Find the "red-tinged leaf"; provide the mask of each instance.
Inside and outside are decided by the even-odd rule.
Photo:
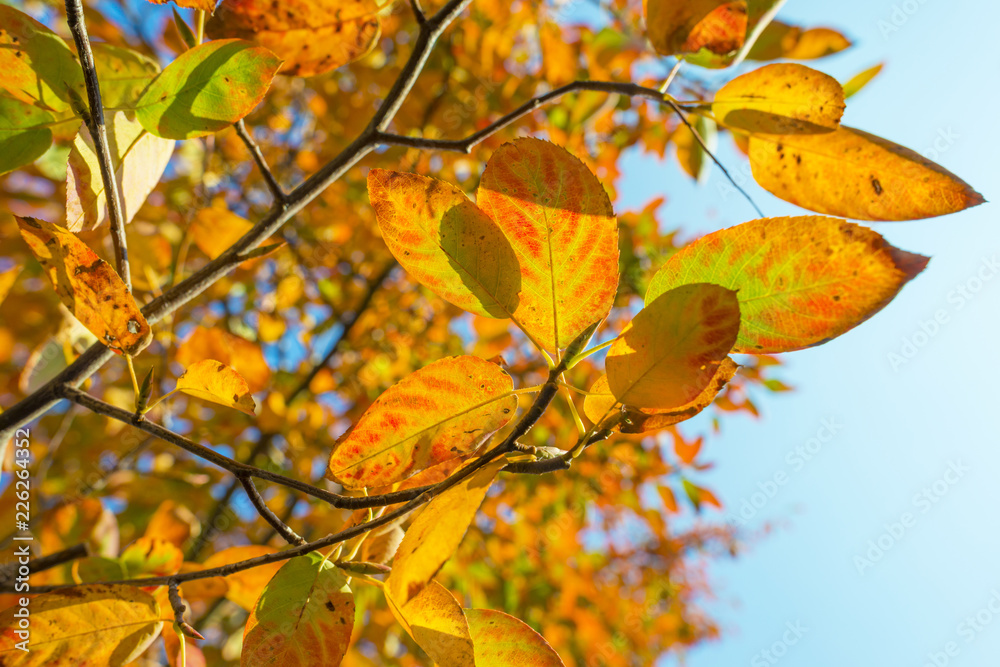
[[[135,355],[147,346],[152,339],[152,331],[124,283],[111,267],[73,234],[60,226],[45,221],[27,217],[17,217],[21,234],[44,269],[61,301],[78,320],[104,344],[117,353]]]
[[[355,603],[346,575],[323,554],[313,552],[289,560],[278,571],[263,590],[245,626],[240,664],[247,667],[290,667],[322,665],[339,665],[350,643],[355,617]]]
[[[902,146],[859,130],[841,126],[837,131],[822,134],[774,135],[751,135],[749,145],[749,155],[754,177],[761,186],[782,199],[816,212],[863,220],[908,220],[932,217],[956,212],[983,203],[983,197],[958,177],[937,164]]]
[[[282,0],[279,11],[272,0],[223,0],[206,27],[208,35],[213,38],[234,37],[252,40],[274,52],[283,62],[280,71],[287,75],[312,76],[335,69],[365,56],[376,44],[380,35],[380,23],[377,15],[381,8],[378,0]]]
[[[392,572],[385,582],[385,589],[400,606],[405,605],[424,589],[444,563],[448,561],[461,542],[497,473],[504,466],[504,461],[495,461],[485,466],[432,500],[417,516],[407,531],[393,561]]]
[[[736,293],[718,285],[701,283],[686,285],[658,296],[648,302],[611,346],[606,362],[608,382],[612,394],[622,403],[640,408],[665,409],[678,408],[697,398],[710,383],[735,343],[740,326],[740,310]]]
[[[372,168],[368,176],[368,192],[383,239],[391,252],[412,277],[451,303],[477,315],[496,318],[512,318],[518,308],[521,285],[521,269],[513,248],[498,225],[458,189],[442,181],[414,174]]]
[[[16,645],[23,640],[14,632],[20,627],[14,613],[22,607],[17,605],[0,612],[0,663],[6,667],[74,667],[85,664],[113,667],[122,667],[140,656],[160,633],[163,620],[171,621],[171,613],[162,611],[152,595],[132,586],[95,584],[62,591],[38,595],[30,602],[30,651],[24,651]]]
[[[125,223],[130,222],[160,180],[172,155],[175,142],[152,135],[120,110],[106,115],[109,147]],[[92,230],[108,221],[107,199],[96,149],[85,125],[74,142],[69,156],[67,168],[67,228],[71,231]]]
[[[556,652],[543,637],[525,623],[514,617],[499,611],[482,609],[467,609],[465,612],[475,647],[475,667],[507,667],[515,665],[521,667],[564,667],[564,663]]]
[[[437,582],[432,581],[404,605],[394,598],[389,586],[384,588],[387,603],[392,613],[407,632],[436,664],[452,667],[478,667],[469,625],[462,608],[451,593]]]
[[[0,79],[0,87],[16,99],[49,111],[61,112],[70,110],[71,90],[82,100],[87,98],[81,68],[66,42],[46,27],[26,14],[3,3],[0,7],[0,71],[3,75]]]
[[[737,77],[721,88],[714,96],[712,111],[717,121],[728,127],[755,133],[782,134],[816,133],[829,132],[837,129],[845,107],[843,89],[835,79],[819,71],[792,62],[765,66]]]
[[[720,5],[694,26],[684,43],[679,47],[679,53],[690,54],[704,50],[717,55],[726,55],[741,49],[746,38],[748,17],[748,2],[744,0],[737,0]]]
[[[136,103],[136,118],[146,130],[157,136],[170,139],[188,139],[207,135],[226,128],[251,112],[263,98],[281,62],[272,52],[244,40],[228,39],[207,42],[183,53],[154,79]]]
[[[722,20],[721,14],[739,14],[742,9],[744,34],[746,17],[746,1],[732,3],[725,0],[696,0],[692,1],[672,0],[647,0],[645,7],[647,34],[656,51],[662,55],[672,55],[696,51],[705,46],[715,49],[724,48],[726,52],[742,44],[743,33],[738,36],[739,44],[722,46],[718,40],[725,37],[716,25],[716,19]],[[708,18],[717,11],[718,15],[712,18]],[[727,41],[734,40],[731,35]]]
[[[564,149],[542,140],[524,138],[502,145],[491,157],[483,174],[477,196],[478,205],[499,225],[516,253],[521,269],[521,293],[515,317],[520,326],[544,348],[551,351],[565,347],[589,326],[607,315],[615,297],[618,281],[618,226],[607,194],[600,182],[582,162]]]
[[[855,327],[887,305],[902,287],[926,266],[928,258],[897,249],[872,230],[842,220],[818,216],[799,216],[755,220],[707,235],[674,254],[652,279],[646,297],[647,304],[680,285],[710,279],[737,292],[743,322],[734,351],[749,353],[787,352],[821,344]]]
[[[329,461],[327,477],[349,488],[378,487],[402,480],[424,469],[476,450],[514,417],[517,405],[511,377],[497,365],[475,357],[463,356],[442,359],[419,370],[386,390],[362,416],[354,427],[339,439]]]
[[[176,390],[208,401],[236,409],[254,417],[256,407],[246,380],[232,368],[216,360],[207,359],[191,364],[177,380]]]

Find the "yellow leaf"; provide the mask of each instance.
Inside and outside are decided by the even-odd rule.
[[[230,367],[215,360],[207,359],[190,365],[178,379],[176,389],[187,394],[215,403],[239,410],[252,416],[256,407],[248,385],[241,375]]]
[[[182,505],[171,499],[165,499],[156,509],[146,526],[145,535],[162,539],[182,549],[188,539],[200,532],[200,525],[198,519],[186,506]]]
[[[598,179],[582,162],[563,148],[539,139],[523,138],[503,145],[491,157],[483,174],[477,194],[478,204],[501,228],[517,255],[521,272],[521,293],[515,316],[516,322],[548,351],[561,350],[589,326],[605,317],[611,308],[618,285],[618,228],[607,193]]]
[[[392,571],[385,583],[385,589],[399,605],[404,605],[423,590],[460,544],[465,534],[496,475],[504,465],[504,461],[493,461],[432,500],[418,515],[407,531],[393,561]]]
[[[773,20],[765,27],[747,55],[747,59],[762,61],[781,59],[806,60],[819,58],[839,52],[851,46],[851,42],[843,34],[828,28],[819,28],[805,29]]]
[[[592,385],[588,390],[584,403],[584,413],[592,423],[598,424],[613,413],[612,410],[619,400],[611,393],[606,375],[601,375]]]
[[[626,327],[611,347],[606,360],[608,383],[612,393],[622,403],[641,408],[672,409],[682,406],[697,398],[709,384],[736,341],[740,326],[740,309],[736,292],[717,285],[698,283],[683,286],[665,293],[650,301]]]
[[[394,599],[388,587],[384,588],[389,609],[414,640],[436,664],[451,667],[478,667],[476,660],[477,653],[470,632],[469,624],[461,607],[452,594],[437,582],[431,581],[420,593],[402,605]]]
[[[15,266],[5,271],[0,272],[0,303],[1,305],[16,281],[22,269],[20,266]]]
[[[754,177],[761,186],[782,199],[816,212],[863,220],[911,220],[948,214],[983,203],[984,199],[966,183],[947,170],[907,148],[859,130],[842,126],[832,133],[806,135],[750,135],[749,154]]]
[[[163,620],[171,621],[171,614],[161,611],[154,597],[136,587],[98,584],[79,587],[68,591],[43,594],[32,599],[30,605],[30,652],[15,647],[24,638],[17,636],[18,620],[14,615],[20,606],[11,607],[0,613],[0,664],[12,667],[69,667],[85,664],[118,667],[125,665],[140,656],[160,633]]]
[[[472,356],[444,358],[421,369],[389,388],[364,413],[353,428],[339,439],[329,461],[327,477],[349,488],[378,487],[402,480],[419,471],[476,450],[514,417],[517,405],[511,377],[497,365]]]
[[[214,39],[225,37],[235,37],[252,40],[272,51],[284,61],[280,70],[284,75],[313,76],[339,67],[365,56],[377,42],[380,34],[379,5],[375,0],[283,0],[279,12],[271,0],[223,0],[207,25],[207,34]]]
[[[224,594],[230,600],[248,612],[253,610],[257,601],[268,582],[285,562],[279,561],[233,573],[225,577],[215,577],[207,579],[190,581],[183,584],[184,597],[191,600],[210,599]],[[203,564],[195,566],[198,570],[214,568],[276,552],[275,548],[257,545],[248,545],[228,548],[213,554]]]
[[[229,333],[219,327],[209,328],[198,325],[187,340],[178,347],[175,360],[183,366],[188,366],[198,361],[213,359],[231,367],[245,379],[251,392],[263,391],[269,385],[271,372],[260,346],[246,339]]]
[[[104,344],[118,354],[135,355],[147,346],[152,339],[152,333],[138,306],[120,278],[111,267],[73,234],[60,226],[45,221],[27,217],[17,217],[21,234],[44,269],[62,302],[78,320]]]
[[[215,259],[248,232],[253,226],[250,222],[226,209],[224,204],[213,202],[212,206],[199,210],[191,224],[189,232],[196,246],[211,259]]]
[[[819,133],[837,129],[845,107],[843,89],[835,79],[819,71],[793,63],[768,65],[733,79],[716,93],[712,106],[715,119],[726,126],[755,133],[780,134]]]
[[[514,617],[499,611],[483,609],[466,609],[465,612],[475,648],[475,667],[564,667],[564,663],[556,652],[543,637],[525,623]]]
[[[714,377],[701,393],[694,399],[687,404],[668,410],[651,410],[647,409],[629,410],[626,421],[619,427],[623,433],[636,433],[656,431],[692,418],[711,404],[719,393],[732,378],[740,366],[727,357],[719,366]]]
[[[845,83],[843,85],[845,99],[855,95],[880,73],[884,66],[883,62],[865,70],[854,76]]]

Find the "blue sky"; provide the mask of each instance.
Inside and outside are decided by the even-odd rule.
[[[706,605],[723,626],[723,640],[697,649],[686,657],[689,667],[728,665],[914,665],[994,666],[1000,651],[1000,542],[995,508],[1000,506],[1000,456],[995,372],[1000,311],[1000,227],[994,205],[988,203],[964,213],[923,221],[872,225],[897,247],[933,256],[929,267],[874,319],[822,347],[787,355],[780,376],[798,390],[761,399],[762,419],[730,418],[704,451],[718,465],[703,478],[723,499],[727,510],[708,517],[731,520],[756,491],[759,510],[745,525],[753,533],[770,523],[776,530],[757,540],[736,560],[715,562],[710,568],[717,597]],[[1000,4],[968,0],[847,0],[835,4],[790,0],[779,15],[785,22],[842,29],[856,44],[843,54],[810,63],[842,81],[879,61],[887,64],[880,77],[849,102],[843,121],[925,153],[969,182],[989,200],[997,200],[1000,145],[993,112],[1000,104],[996,26],[1000,24]],[[756,218],[746,201],[723,194],[723,178],[716,169],[703,187],[689,184],[672,162],[630,157],[617,209],[635,208],[664,192],[670,196],[662,218],[694,235]],[[802,213],[749,182],[745,185],[768,216]],[[744,161],[722,140],[718,156],[733,170],[740,171]],[[797,447],[813,448],[809,460],[795,453]],[[692,429],[707,429],[702,419],[691,423]],[[870,541],[885,547],[879,559]],[[892,352],[907,360],[893,364]]]

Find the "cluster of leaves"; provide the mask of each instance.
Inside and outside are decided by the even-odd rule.
[[[643,664],[718,633],[696,602],[707,591],[699,556],[736,550],[734,535],[712,525],[676,528],[679,490],[696,510],[720,501],[697,481],[704,439],[687,437],[674,426],[704,411],[757,413],[750,392],[787,388],[767,374],[777,354],[822,344],[874,315],[926,266],[927,258],[895,248],[867,227],[843,220],[909,220],[953,213],[983,201],[964,181],[906,148],[840,124],[846,98],[876,73],[866,72],[845,86],[801,63],[773,63],[750,70],[713,92],[693,76],[673,79],[679,65],[732,68],[743,62],[819,58],[850,46],[837,31],[789,26],[773,19],[780,2],[658,1],[602,3],[606,27],[574,24],[552,6],[453,0],[427,12],[365,0],[254,0],[192,1],[194,28],[172,9],[151,38],[148,24],[86,11],[97,80],[88,79],[83,52],[23,12],[0,4],[0,172],[7,172],[3,197],[0,350],[6,430],[67,397],[33,429],[31,460],[7,454],[6,470],[31,469],[33,518],[42,555],[74,554],[32,574],[32,653],[19,650],[13,594],[0,614],[1,664],[145,664],[165,652],[169,664],[421,664],[424,656],[441,665]],[[622,152],[632,146],[663,156],[671,143],[682,170],[699,179],[711,163],[705,137],[728,134],[747,155],[756,181],[775,195],[821,215],[758,219],[710,234],[682,247],[659,224],[660,201],[616,217],[612,207]],[[677,57],[668,82],[641,79],[663,56]],[[17,497],[10,483],[0,505],[13,526]]]

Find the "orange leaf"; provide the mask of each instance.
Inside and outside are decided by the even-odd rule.
[[[6,666],[29,667],[71,667],[85,663],[113,667],[120,667],[139,657],[160,633],[163,620],[171,620],[169,613],[162,611],[153,596],[137,588],[129,586],[96,584],[78,587],[70,591],[41,594],[30,601],[30,652],[16,647],[21,640],[16,633],[19,620],[13,614],[22,607],[17,605],[0,612],[0,663]]]
[[[542,140],[523,138],[503,145],[491,157],[483,174],[477,196],[478,205],[500,226],[518,257],[521,273],[521,292],[514,320],[546,350],[562,349],[589,326],[605,317],[611,308],[618,286],[618,229],[608,196],[600,182],[581,161],[564,149]]]
[[[888,304],[901,288],[927,265],[928,258],[894,248],[873,230],[841,220],[816,216],[759,219],[707,235],[674,254],[652,279],[646,297],[647,304],[680,285],[707,279],[737,291],[743,324],[734,351],[749,353],[787,352],[821,344],[855,327]]]
[[[764,29],[747,55],[747,59],[763,61],[781,59],[807,60],[814,59],[837,53],[851,46],[850,40],[837,31],[826,28],[805,29],[773,20]]]
[[[207,359],[195,363],[188,367],[178,379],[176,389],[177,390],[205,400],[239,410],[254,417],[256,407],[246,380],[232,368],[216,360]]]
[[[279,561],[233,573],[225,577],[215,577],[208,579],[190,581],[183,584],[184,597],[189,600],[210,599],[223,594],[230,600],[247,611],[252,611],[263,589],[278,570],[285,564]],[[197,570],[214,568],[273,553],[275,548],[257,545],[247,545],[228,548],[213,554],[202,564],[197,566]]]
[[[729,127],[756,133],[780,134],[821,133],[837,129],[845,107],[843,89],[835,79],[819,71],[792,62],[765,66],[735,78],[716,93],[711,107],[717,121]]]
[[[225,206],[213,203],[213,205],[199,210],[191,224],[189,232],[195,245],[211,259],[215,259],[248,232],[253,226],[249,221],[229,211]]]
[[[436,664],[452,667],[478,667],[475,650],[468,623],[461,607],[452,594],[437,582],[431,581],[420,593],[404,604],[395,599],[389,587],[384,588],[389,609],[414,640]]]
[[[172,0],[177,6],[184,8],[188,8],[205,11],[210,13],[215,9],[216,0]],[[148,0],[154,4],[166,4],[171,1],[171,0]]]
[[[697,398],[710,383],[736,341],[740,326],[740,310],[736,293],[718,285],[698,283],[672,290],[648,301],[646,306],[626,327],[611,347],[606,360],[608,383],[612,394],[623,403],[641,408],[664,409],[678,408]]]
[[[269,384],[271,372],[260,346],[246,339],[229,333],[220,327],[208,328],[199,325],[178,349],[174,359],[184,367],[206,359],[214,359],[231,367],[244,378],[252,392],[263,391]]]
[[[393,561],[392,571],[385,583],[385,589],[399,605],[403,605],[419,594],[458,547],[495,477],[506,461],[500,460],[490,463],[435,498],[419,513],[406,533]]]
[[[749,145],[749,155],[754,177],[761,186],[782,199],[816,212],[864,220],[911,220],[948,214],[983,203],[983,197],[957,176],[907,148],[859,130],[842,126],[837,130],[826,134],[794,135],[751,135]]]
[[[145,535],[162,539],[180,548],[184,546],[188,539],[200,529],[199,521],[192,512],[185,506],[177,503],[171,499],[165,499],[156,509],[146,526]]]
[[[62,302],[78,320],[102,342],[116,353],[134,355],[146,347],[152,339],[152,332],[129,291],[115,271],[74,235],[58,225],[28,217],[17,217],[21,234],[44,269]]]
[[[747,2],[743,0],[736,2],[720,0],[646,0],[645,7],[647,32],[650,40],[656,51],[662,55],[672,55],[697,51],[704,46],[717,53],[724,53],[742,45],[746,24]],[[737,36],[723,29],[725,18],[741,13],[743,17],[743,31]]]
[[[334,69],[363,57],[374,47],[380,34],[379,5],[375,0],[282,0],[279,12],[272,0],[223,0],[207,25],[207,33],[211,38],[236,37],[252,40],[271,50],[284,61],[279,71],[288,75],[313,76]]]
[[[289,667],[322,665],[339,665],[350,643],[355,617],[354,597],[344,573],[322,554],[314,552],[288,560],[278,571],[263,590],[252,611],[245,627],[240,665],[251,667],[267,665]]]
[[[421,470],[476,450],[514,417],[518,399],[512,393],[512,378],[497,365],[475,357],[461,356],[439,360],[417,371],[386,390],[361,417],[353,428],[340,438],[330,458],[327,477],[349,488],[378,487],[402,480]]]
[[[630,410],[627,415],[628,419],[620,427],[621,433],[639,433],[659,430],[692,418],[711,404],[719,393],[732,378],[740,366],[727,357],[719,366],[717,372],[711,381],[697,397],[687,404],[668,410]]]
[[[483,609],[467,609],[465,612],[475,647],[475,667],[506,667],[514,665],[525,667],[564,667],[564,663],[556,652],[543,637],[525,623],[514,617],[499,611]]]

